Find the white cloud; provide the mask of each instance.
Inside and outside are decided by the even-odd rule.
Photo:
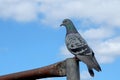
[[[102,55],[98,55],[100,56],[97,56],[97,61],[98,59],[99,63],[103,64],[108,63],[112,63],[113,61],[114,63],[115,57],[108,56],[106,55],[107,56]]]
[[[5,19],[14,19],[18,21],[28,21],[35,20],[37,17],[37,7],[36,3],[30,0],[0,0],[0,18]]]
[[[103,27],[93,28],[89,29],[83,32],[82,31],[82,35],[83,35],[85,39],[87,39],[88,44],[93,48],[93,52],[94,51],[97,58],[100,64],[101,63],[109,63],[114,62],[114,61],[116,58],[117,55],[118,57],[120,53],[118,52],[120,52],[119,47],[120,43],[119,45],[120,41],[119,43],[119,37],[112,37],[116,35],[115,30],[115,29],[110,27],[110,29],[108,26],[104,27],[106,26],[101,26]]]
[[[10,19],[8,18],[14,19],[18,21],[30,21],[38,19],[38,15],[43,14],[44,16],[43,18],[39,18],[41,22],[45,23],[46,24],[56,25],[56,24],[59,20],[63,20],[65,18],[69,18],[84,19],[88,19],[88,18],[92,21],[96,23],[101,23],[103,22],[110,25],[115,26],[120,26],[120,8],[119,10],[120,4],[119,6],[120,2],[119,0],[49,0],[51,1],[45,0],[0,0],[0,18],[5,19]]]
[[[71,0],[59,0],[55,1],[57,0],[48,1],[44,0],[46,1],[41,1],[40,12],[44,13],[45,15],[44,22],[52,22],[50,23],[57,21],[55,20],[66,18],[68,17],[73,18],[77,18],[79,19],[84,18],[88,18],[95,22],[99,23],[104,22],[108,23],[106,24],[116,25],[120,25],[120,18],[119,13],[120,15],[120,8],[119,10],[120,4],[119,6],[120,1],[118,0],[113,0],[115,1],[111,0],[73,0],[75,1]],[[76,6],[73,6],[74,5]]]
[[[116,38],[107,40],[107,41],[100,43],[100,45],[98,46],[96,46],[96,50],[100,53],[102,54],[102,53],[106,54],[105,53],[107,54],[114,53],[113,55],[115,55],[120,54],[119,51],[120,53],[120,37],[118,37]]]
[[[115,37],[117,38],[110,39],[103,42],[102,42],[95,44],[94,43],[94,48],[96,49],[94,49],[96,53],[97,53],[99,57],[97,58],[99,59],[101,63],[108,63],[112,62],[117,58],[115,57],[120,56],[120,37]]]
[[[84,37],[88,38],[89,39],[93,39],[91,40],[95,39],[93,40],[100,39],[105,39],[110,37],[114,35],[114,30],[108,27],[107,27],[103,26],[105,27],[101,27],[94,29],[96,28],[93,28],[89,29],[84,32],[83,33]]]
[[[82,33],[83,36],[87,41],[90,46],[91,48],[92,46],[93,51],[94,51],[97,58],[100,64],[101,63],[110,63],[114,62],[117,57],[120,56],[120,38],[118,33],[117,35],[116,31],[115,33],[116,29],[110,27],[110,29],[108,26],[104,27],[106,26],[102,27],[104,26],[98,28],[94,29],[96,28],[89,29],[83,32]]]

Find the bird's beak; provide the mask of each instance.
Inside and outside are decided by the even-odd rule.
[[[63,22],[60,26],[64,26]]]

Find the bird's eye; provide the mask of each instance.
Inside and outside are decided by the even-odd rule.
[[[68,21],[66,20],[64,21],[62,22],[65,23]]]

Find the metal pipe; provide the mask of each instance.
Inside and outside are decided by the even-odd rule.
[[[79,66],[79,62],[80,61],[76,60],[76,58],[68,58],[66,61],[66,70],[67,74],[66,72],[67,78],[67,80],[80,80]]]
[[[31,70],[29,70],[21,72],[9,74],[1,76],[0,75],[0,80],[32,80],[44,78],[53,77],[63,77],[67,75],[67,80],[80,80],[79,67],[79,62],[80,61],[76,60],[76,58],[69,58],[65,60],[51,65],[44,67]]]
[[[21,72],[11,74],[0,76],[0,80],[33,80],[42,78],[53,77],[62,77],[66,75],[65,66],[65,61],[61,61],[63,62],[59,62],[45,67],[35,69]]]

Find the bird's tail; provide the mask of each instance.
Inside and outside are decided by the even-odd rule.
[[[101,72],[101,68],[97,61],[95,57],[93,55],[93,59],[92,57],[94,66],[93,68],[99,72],[100,70]]]
[[[89,74],[93,77],[94,77],[94,72],[92,68],[93,68],[97,71],[99,71],[97,72],[101,71],[101,68],[98,63],[96,59],[95,58],[94,56],[93,59],[93,63],[91,63],[95,66],[93,67],[92,67],[88,65],[87,64]]]
[[[88,69],[89,72],[92,77],[94,76],[94,73],[92,69],[94,69],[99,72],[100,70],[101,72],[101,68],[96,59],[94,56],[94,55],[87,56],[83,56],[79,55],[76,57],[82,61],[87,65]]]
[[[85,56],[77,55],[77,58],[85,63],[90,69],[94,69],[99,72],[100,70],[101,72],[101,68],[96,59],[94,56]]]
[[[94,77],[94,71],[90,68],[87,66],[88,67],[88,71],[91,76]]]

